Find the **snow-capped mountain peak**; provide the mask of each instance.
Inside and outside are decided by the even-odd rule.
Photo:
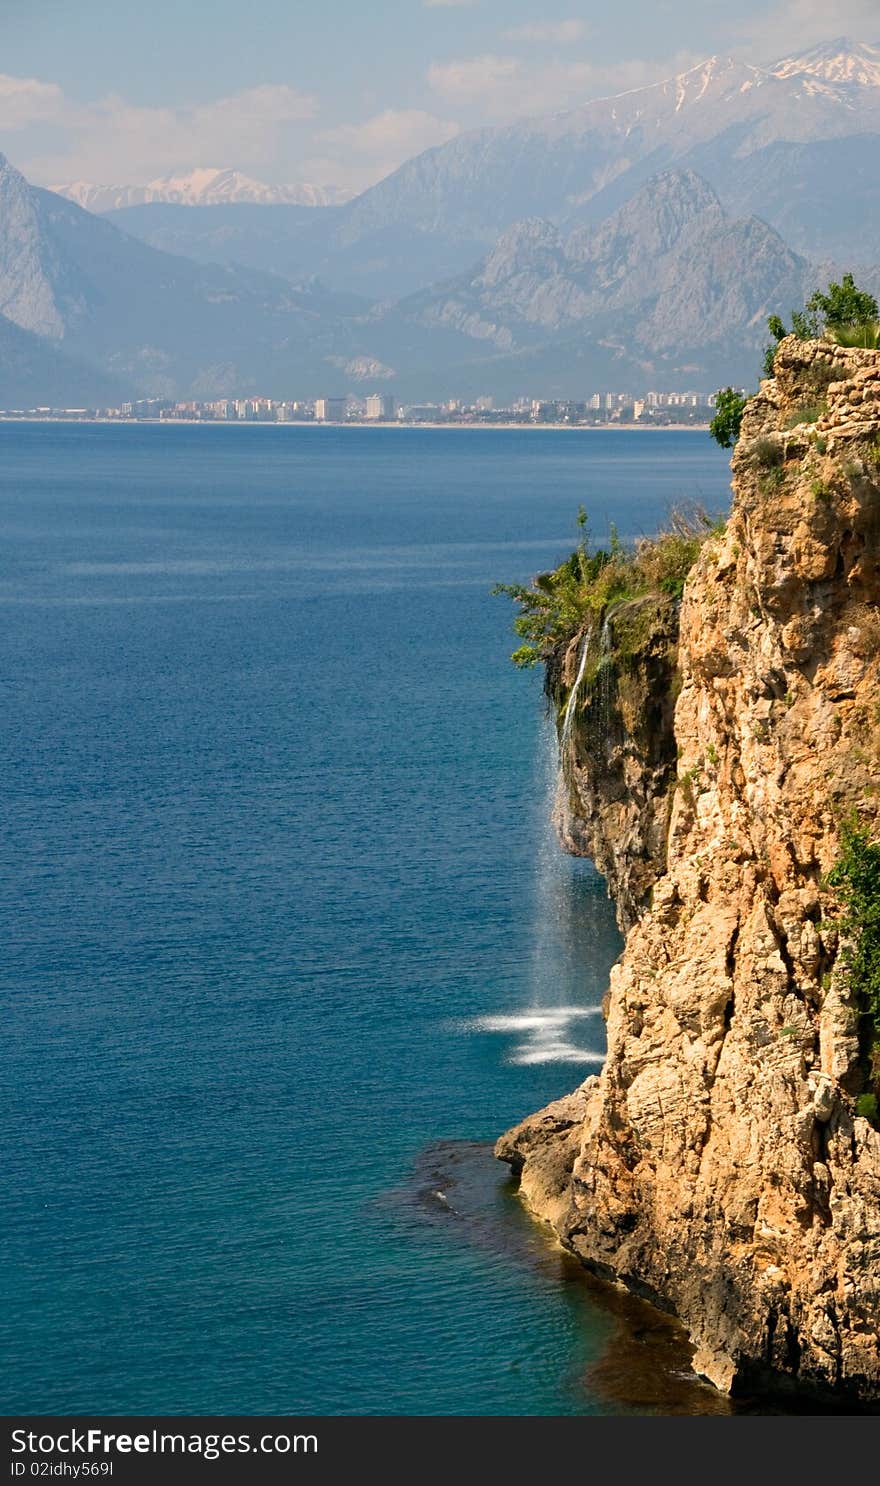
[[[805,75],[831,83],[873,87],[880,87],[880,46],[851,40],[845,36],[813,48],[803,53],[784,58],[770,69],[777,77],[784,78]]]
[[[231,169],[201,166],[186,174],[155,179],[143,185],[98,185],[83,181],[55,185],[51,189],[93,212],[106,212],[124,207],[159,202],[183,205],[212,205],[242,203],[265,205],[296,204],[316,207],[337,204],[350,194],[334,186],[327,187],[304,183],[292,185],[267,185]]]

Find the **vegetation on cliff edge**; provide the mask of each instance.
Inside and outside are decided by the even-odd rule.
[[[791,333],[803,340],[827,338],[836,344],[847,347],[877,348],[880,327],[877,298],[856,286],[852,273],[846,273],[840,283],[831,280],[826,291],[816,290],[801,311],[792,311],[790,332],[778,315],[771,315],[767,323],[775,344],[768,347],[765,357],[765,375],[772,375],[776,344]]]
[[[657,593],[680,598],[686,578],[706,538],[724,528],[700,508],[672,511],[667,528],[652,538],[639,539],[632,548],[623,547],[613,526],[608,547],[591,552],[586,511],[581,507],[578,514],[579,540],[573,552],[556,569],[537,575],[529,585],[498,583],[491,592],[513,598],[520,611],[514,621],[514,630],[524,643],[510,656],[515,665],[525,668],[548,659],[559,646],[573,638],[586,625],[600,621],[610,606]]]
[[[779,315],[771,315],[767,321],[767,327],[773,339],[764,352],[763,375],[768,378],[774,375],[776,351],[780,342],[790,334],[804,340],[825,339],[838,346],[876,349],[880,344],[880,310],[876,297],[856,286],[853,273],[845,273],[840,283],[831,280],[826,290],[816,290],[801,310],[792,310],[790,330]],[[743,414],[749,399],[748,395],[728,386],[717,393],[716,413],[710,424],[709,433],[722,448],[733,448],[739,437]],[[817,395],[823,390],[818,384],[814,389]],[[822,373],[816,368],[820,382]],[[828,367],[833,378],[833,367]]]

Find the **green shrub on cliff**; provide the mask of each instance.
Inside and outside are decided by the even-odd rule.
[[[765,470],[781,467],[784,462],[785,453],[783,443],[777,438],[764,435],[755,439],[749,448],[748,455],[748,462],[752,467]]]
[[[834,332],[834,339],[839,346],[871,349],[880,349],[880,320],[874,320],[850,327],[842,327]]]
[[[686,578],[706,538],[720,529],[702,509],[672,512],[668,527],[652,539],[641,539],[630,549],[623,548],[613,527],[608,547],[591,552],[586,514],[582,506],[578,514],[579,542],[573,552],[556,569],[537,575],[529,585],[498,583],[491,592],[511,597],[520,609],[512,627],[524,643],[511,656],[515,665],[525,668],[547,659],[559,645],[568,641],[586,625],[599,622],[610,606],[653,593],[680,598]]]
[[[844,907],[840,927],[849,942],[844,954],[851,987],[857,995],[869,1031],[868,1046],[872,1081],[880,1084],[880,845],[871,841],[866,830],[852,819],[842,829],[840,856],[828,879],[829,886],[835,889]]]
[[[805,424],[814,424],[827,412],[828,406],[825,401],[819,402],[806,402],[795,408],[785,421],[785,429],[790,430]]]
[[[846,273],[840,284],[832,281],[825,292],[816,291],[807,304],[807,309],[819,315],[826,332],[841,345],[876,345],[877,320],[880,315],[876,298],[869,293],[858,288],[851,273]]]

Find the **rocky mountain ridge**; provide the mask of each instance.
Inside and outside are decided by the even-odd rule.
[[[659,175],[602,224],[563,231],[550,222],[534,219],[511,226],[473,272],[402,301],[396,311],[422,325],[452,328],[498,353],[516,356],[520,365],[542,344],[577,340],[581,361],[591,359],[599,376],[652,381],[686,373],[700,386],[726,378],[746,383],[760,358],[772,305],[801,303],[815,282],[815,271],[760,219],[732,220],[707,182],[691,170],[674,170]]]
[[[609,857],[628,938],[605,999],[609,1054],[601,1074],[500,1138],[496,1153],[518,1173],[525,1202],[589,1268],[676,1313],[692,1335],[696,1371],[735,1394],[786,1388],[853,1400],[876,1401],[880,1394],[880,1134],[871,1120],[869,1026],[843,933],[839,900],[828,882],[848,819],[877,836],[880,696],[880,353],[791,338],[780,343],[775,375],[749,403],[733,461],[734,499],[726,529],[705,544],[685,587],[675,657],[678,696],[671,710],[668,620],[663,664],[648,661],[661,625],[649,621],[636,644],[611,646],[603,680],[607,725],[595,728],[596,681],[578,703],[567,743],[567,806],[576,829],[568,845]],[[580,635],[549,676],[558,705],[571,690]]]
[[[797,75],[814,78],[835,84],[851,84],[857,86],[880,87],[880,46],[854,41],[847,37],[839,37],[831,41],[817,46],[804,53],[779,60],[770,69],[775,76],[782,78]]]

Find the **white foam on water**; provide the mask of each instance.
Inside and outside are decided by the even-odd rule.
[[[554,1063],[588,1064],[601,1067],[605,1060],[604,1055],[596,1053],[561,1042],[540,1046],[530,1047],[526,1045],[514,1050],[507,1061],[512,1064],[521,1066]]]
[[[554,1063],[577,1063],[598,1066],[604,1062],[604,1055],[577,1045],[568,1039],[570,1024],[601,1016],[601,1007],[562,1006],[547,1008],[536,1008],[513,1014],[508,1013],[483,1016],[464,1023],[462,1030],[525,1036],[512,1050],[506,1059],[508,1063],[521,1066]]]
[[[580,1008],[576,1007],[563,1007],[537,1010],[514,1014],[487,1015],[467,1022],[467,1030],[501,1033],[559,1031],[571,1019],[601,1016],[601,1007]]]

